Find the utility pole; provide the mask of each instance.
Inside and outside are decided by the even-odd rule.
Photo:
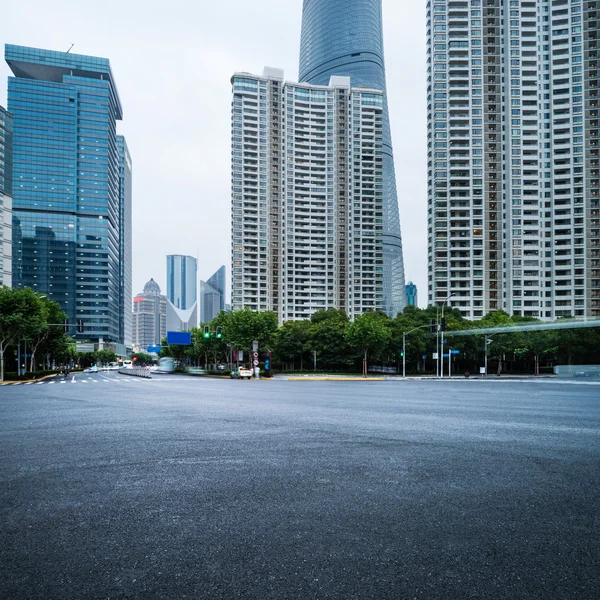
[[[449,300],[449,299],[455,295],[454,293],[450,293],[444,301],[442,305],[441,318],[441,358],[441,378],[443,378],[443,365],[444,367],[443,358],[444,328],[445,328],[444,315],[444,311],[445,305]]]
[[[484,368],[485,372],[485,376],[487,376],[488,370],[487,365],[488,367],[488,345],[492,343],[493,341],[490,336],[486,335],[485,338],[485,364]]]

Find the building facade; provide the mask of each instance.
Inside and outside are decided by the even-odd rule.
[[[383,134],[382,150],[383,164],[383,238],[384,260],[383,278],[384,298],[383,310],[390,316],[402,311],[406,303],[403,254],[391,134],[387,100],[385,67],[383,45],[381,0],[354,0],[351,4],[344,0],[304,0],[303,8],[299,71],[299,81],[319,85],[328,85],[331,76],[350,76],[352,88],[365,87],[383,91],[383,112],[382,116]]]
[[[167,255],[167,326],[169,331],[182,331],[197,327],[199,314],[197,290],[198,286],[197,273],[197,259],[191,256],[179,255]]]
[[[598,25],[597,2],[586,0],[557,1],[495,0],[427,0],[428,67],[428,300],[436,305],[451,297],[452,306],[459,308],[465,317],[477,320],[490,311],[504,310],[512,314],[551,320],[561,317],[600,316],[600,263]]]
[[[146,352],[149,345],[160,345],[163,338],[165,338],[167,331],[166,315],[167,311],[167,301],[166,296],[162,295],[159,285],[152,279],[143,287],[143,292],[135,296],[133,302],[132,325],[132,331],[133,347],[142,352]]]
[[[0,106],[0,285],[12,287],[12,166],[13,145],[12,122],[12,115]]]
[[[328,86],[286,83],[280,70],[266,68],[263,76],[240,74],[233,75],[232,137],[232,309],[273,310],[281,321],[307,319],[317,310],[333,308],[345,310],[351,318],[365,311],[384,310],[383,207],[383,96],[382,91],[351,87],[349,77],[332,77]]]
[[[127,349],[132,348],[133,339],[131,303],[132,299],[132,160],[124,136],[117,135],[117,147],[119,155],[119,256],[120,282],[119,305],[120,320],[119,325],[119,337]]]
[[[121,314],[119,156],[115,123],[122,118],[122,108],[108,59],[9,45],[5,45],[5,58],[14,75],[8,79],[8,108],[14,117],[13,246],[13,286],[31,288],[57,301],[72,323],[81,318],[85,325],[85,333],[70,332],[76,337],[104,343],[121,343]]]
[[[417,287],[414,283],[409,281],[406,285],[407,306],[418,306],[418,294]]]
[[[200,280],[200,292],[201,310],[200,321],[203,323],[208,323],[222,311],[225,310],[226,276],[226,268],[223,264],[206,282]]]

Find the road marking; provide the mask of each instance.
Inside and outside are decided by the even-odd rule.
[[[55,383],[54,381],[51,381],[47,383],[49,384],[47,385],[51,385]]]
[[[38,382],[37,385],[42,385],[46,382]]]
[[[87,381],[83,380],[81,380],[81,383],[87,383]]]
[[[63,384],[66,383],[64,380],[59,383]]]
[[[26,382],[25,385],[30,385],[34,382]]]

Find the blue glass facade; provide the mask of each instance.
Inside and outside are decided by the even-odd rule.
[[[332,75],[350,76],[352,87],[364,86],[384,91],[383,122],[383,162],[384,184],[383,238],[384,248],[384,300],[385,312],[392,316],[403,310],[406,303],[403,256],[392,145],[387,102],[383,45],[381,0],[354,0],[350,3],[345,0],[304,0],[303,9],[299,72],[299,81],[320,85],[327,85]]]
[[[85,333],[78,337],[116,342],[122,341],[120,331],[120,255],[119,157],[115,123],[123,115],[108,59],[9,45],[5,45],[5,58],[14,75],[8,79],[8,109],[14,115],[13,222],[13,287],[29,287],[58,301],[72,323],[81,318],[85,324]]]
[[[167,299],[172,303],[175,308],[183,310],[188,310],[192,308],[197,300],[197,259],[191,256],[177,255],[167,255]]]
[[[408,282],[406,285],[406,289],[407,305],[410,306],[418,306],[418,298],[417,285],[412,282]]]
[[[209,278],[207,282],[201,281],[200,284],[201,306],[201,322],[206,323],[210,321],[225,309],[226,268],[224,265],[219,269]]]

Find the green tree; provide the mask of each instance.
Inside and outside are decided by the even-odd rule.
[[[348,370],[354,362],[354,357],[346,339],[346,327],[349,322],[349,318],[343,310],[330,309],[315,312],[310,319],[309,336],[305,346],[306,350],[317,352],[317,360],[320,367],[325,369]]]
[[[0,381],[4,381],[4,355],[8,346],[14,344],[20,339],[35,339],[47,325],[47,312],[39,296],[29,288],[21,288],[11,289],[3,285],[0,289]]]
[[[306,319],[301,321],[286,321],[279,329],[275,337],[274,346],[274,354],[279,362],[286,361],[292,362],[292,369],[295,369],[295,361],[296,357],[300,357],[300,370],[303,370],[303,363],[307,348],[306,345],[309,339],[311,323]]]
[[[233,348],[245,350],[249,351],[252,347],[253,340],[258,340],[259,344],[259,350],[265,350],[270,349],[278,328],[278,322],[277,317],[274,312],[269,311],[257,312],[246,308],[241,310],[235,311],[229,314],[227,319],[223,319],[223,340]]]
[[[350,323],[346,329],[346,338],[350,347],[360,350],[363,359],[362,364],[362,373],[363,377],[367,377],[367,362],[369,353],[373,357],[377,357],[387,346],[391,338],[391,332],[388,326],[388,317],[384,314],[373,312],[367,312],[355,318],[354,322]]]
[[[134,362],[136,366],[151,365],[154,363],[154,358],[149,354],[141,352],[137,352],[132,354],[131,358],[132,362]],[[105,362],[112,362],[112,359],[108,361],[102,361]],[[116,353],[115,356],[116,358]]]
[[[31,332],[31,334],[28,340],[31,357],[30,362],[30,371],[35,373],[36,369],[35,357],[39,349],[47,360],[49,354],[53,351],[63,349],[69,342],[70,338],[63,330],[63,328],[56,325],[63,322],[67,315],[62,310],[58,302],[45,298],[40,298],[45,321],[44,325]]]

